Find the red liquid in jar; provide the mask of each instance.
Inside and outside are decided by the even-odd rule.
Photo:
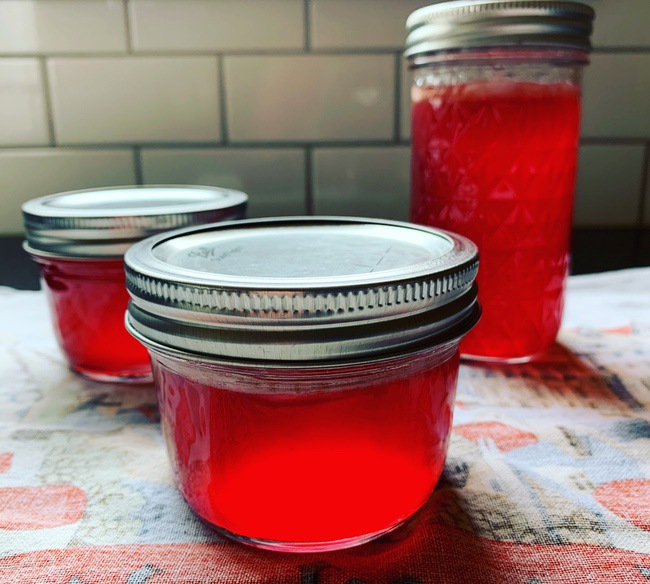
[[[151,370],[148,351],[127,332],[124,326],[124,317],[129,298],[125,285],[124,265],[122,260],[72,260],[36,258],[39,264],[54,323],[54,327],[60,346],[74,369],[92,378],[103,380],[114,378],[129,379],[146,379]]]
[[[548,85],[522,82],[490,81],[450,86],[415,89],[412,113],[412,181],[411,220],[417,223],[439,227],[462,234],[477,243],[481,262],[477,280],[483,313],[481,321],[461,342],[462,354],[499,359],[513,359],[533,356],[547,349],[554,340],[560,326],[565,278],[567,274],[580,113],[580,93],[576,86],[558,83]]]
[[[457,351],[442,364],[416,374],[367,387],[306,394],[292,393],[272,394],[246,393],[202,385],[168,369],[153,357],[154,377],[158,385],[162,427],[179,489],[194,511],[208,522],[234,534],[259,541],[314,543],[358,538],[392,528],[413,514],[428,498],[442,472],[451,425],[459,356]]]

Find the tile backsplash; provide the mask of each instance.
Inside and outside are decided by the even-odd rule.
[[[172,183],[205,184],[239,188],[251,194],[250,216],[310,213],[368,215],[406,220],[408,211],[409,153],[409,73],[401,57],[405,19],[411,11],[430,3],[414,0],[0,0],[0,167],[1,195],[0,234],[21,233],[20,203],[30,198],[63,190],[131,183]],[[586,70],[583,125],[575,219],[576,226],[650,227],[648,160],[650,149],[650,0],[587,0],[597,10],[592,65]]]

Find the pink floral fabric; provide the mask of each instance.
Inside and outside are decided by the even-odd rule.
[[[554,349],[538,363],[515,366],[461,366],[453,434],[443,477],[426,506],[402,528],[382,540],[351,550],[329,554],[287,555],[250,549],[220,538],[197,521],[175,489],[159,429],[155,391],[150,387],[123,387],[88,382],[69,372],[51,333],[44,299],[41,294],[0,289],[0,538],[0,583],[132,584],[288,582],[304,584],[445,583],[515,584],[650,583],[650,294],[650,270],[638,270],[571,281],[566,324]]]

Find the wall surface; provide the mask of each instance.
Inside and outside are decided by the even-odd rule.
[[[20,204],[33,197],[65,190],[130,183],[187,183],[237,187],[251,194],[250,216],[311,213],[366,215],[405,219],[408,206],[409,75],[401,57],[406,15],[428,2],[400,0],[0,0],[0,234],[21,233]],[[650,0],[589,0],[597,12],[593,58],[585,79],[584,110],[575,224],[579,226],[633,227],[650,226],[648,163],[650,136]]]

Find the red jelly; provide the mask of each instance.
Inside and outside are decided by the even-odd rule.
[[[428,225],[434,225],[463,234],[478,245],[482,260],[478,280],[484,318],[462,343],[463,354],[487,357],[514,358],[536,355],[549,347],[556,337],[561,321],[564,285],[567,272],[579,126],[580,94],[576,87],[563,84],[546,84],[479,82],[448,87],[415,89],[412,113],[413,136],[411,220]]]
[[[580,116],[580,72],[586,61],[592,9],[572,2],[556,11],[552,6],[532,5],[525,10],[517,3],[495,5],[480,1],[443,3],[415,13],[410,19],[411,45],[408,51],[415,72],[412,93],[412,157],[411,218],[414,222],[449,229],[470,238],[479,248],[482,266],[477,279],[483,314],[480,324],[462,341],[461,352],[465,356],[491,360],[522,361],[544,352],[553,342],[560,327],[565,280],[567,275]],[[452,18],[459,19],[448,30],[446,50],[434,49],[444,40],[438,28],[426,28]],[[474,37],[462,37],[463,26],[473,27]],[[522,48],[522,44],[548,44],[544,47]],[[456,42],[463,51],[448,52]],[[574,38],[566,37],[569,25]]]
[[[151,380],[151,367],[148,352],[125,331],[124,318],[128,300],[125,284],[123,255],[130,245],[150,235],[181,226],[244,217],[247,196],[243,193],[209,187],[152,186],[148,187],[121,187],[64,193],[34,199],[22,206],[27,236],[25,248],[40,265],[43,286],[49,302],[57,339],[73,370],[91,379],[101,381],[142,382]]]
[[[428,499],[443,469],[451,423],[458,364],[457,344],[386,364],[310,370],[274,370],[258,371],[201,364],[211,372],[197,375],[192,361],[186,363],[153,353],[154,377],[160,393],[161,422],[180,491],[197,514],[206,521],[232,534],[290,550],[298,546],[310,551],[343,547],[349,542],[360,543],[388,531],[412,515]],[[256,377],[264,374],[264,383],[231,382],[231,375]]]
[[[56,336],[73,369],[95,380],[141,380],[149,377],[151,370],[148,352],[124,329],[124,314],[129,300],[125,285],[124,265],[122,260],[73,260],[37,258],[41,271],[44,288],[50,305]]]
[[[132,296],[127,319],[128,329],[150,349],[159,399],[162,427],[178,488],[197,515],[215,529],[243,543],[284,551],[323,551],[357,545],[390,531],[412,515],[429,497],[443,469],[451,423],[461,337],[475,324],[480,314],[473,282],[477,267],[475,246],[459,236],[410,224],[357,219],[289,218],[240,222],[161,235],[135,245],[126,255],[128,289]]]

